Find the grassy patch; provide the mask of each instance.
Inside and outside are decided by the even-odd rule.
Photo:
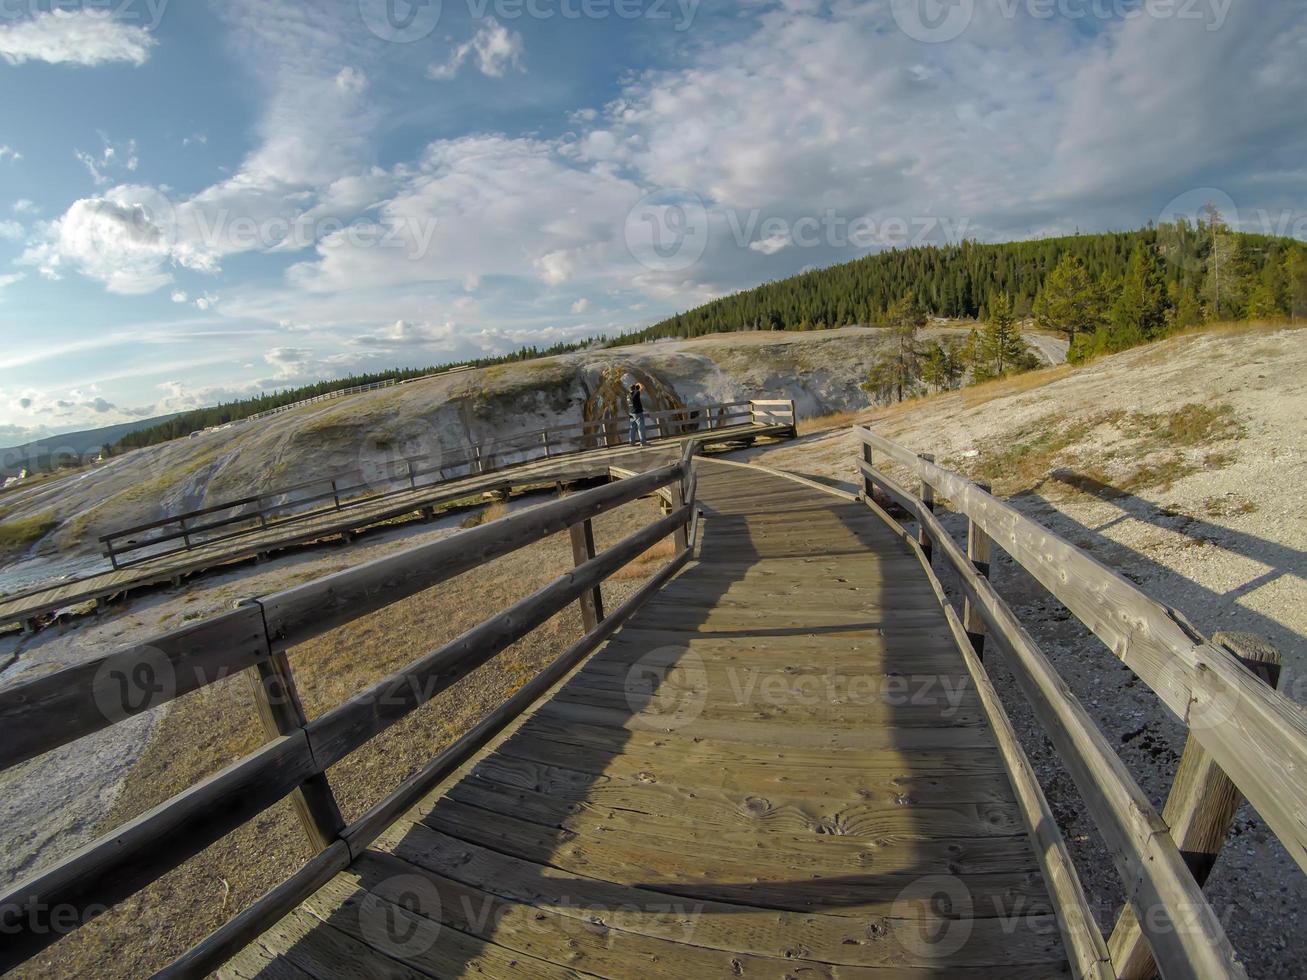
[[[1236,456],[1227,449],[1211,447],[1236,440],[1246,432],[1231,405],[1189,403],[1169,412],[1147,413],[1112,410],[1077,419],[1053,414],[993,443],[970,468],[969,476],[991,482],[1000,493],[1011,494],[1035,489],[1051,478],[1074,491],[1108,500],[1148,488],[1168,488],[1180,479],[1202,470],[1219,469],[1234,463]]]
[[[57,527],[59,523],[51,511],[36,514],[26,518],[16,519],[5,517],[0,524],[0,552],[12,554],[24,550]]]
[[[483,509],[468,516],[460,524],[461,529],[469,529],[483,525],[505,517],[508,513],[507,505],[501,501],[496,501]]]

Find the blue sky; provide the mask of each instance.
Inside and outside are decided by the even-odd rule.
[[[418,365],[633,328],[726,292],[891,246],[968,237],[993,240],[1142,224],[1218,202],[1239,227],[1303,236],[1307,15],[1301,3],[1266,0],[753,0],[732,4],[676,0],[212,0],[1,0],[0,30],[0,446],[63,431],[129,420],[359,370]]]

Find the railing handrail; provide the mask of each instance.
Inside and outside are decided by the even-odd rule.
[[[1307,788],[1300,777],[1307,767],[1307,711],[1261,680],[1237,658],[1205,640],[1179,613],[1148,597],[1125,578],[966,479],[863,427],[854,427],[863,448],[864,498],[872,502],[878,489],[921,524],[923,556],[929,563],[929,545],[939,548],[955,569],[969,605],[1004,647],[1010,667],[1076,783],[1125,880],[1135,916],[1121,919],[1111,945],[1114,954],[1132,960],[1134,936],[1144,935],[1165,975],[1243,976],[1222,927],[1184,861],[1170,831],[1108,743],[988,581],[988,570],[962,551],[933,514],[933,506],[872,465],[875,451],[906,468],[922,487],[947,498],[971,523],[973,544],[977,536],[994,541],[1110,647],[1190,729],[1191,743],[1204,750],[1253,804],[1301,866],[1307,843]],[[1103,939],[1093,926],[1099,948]]]
[[[8,935],[0,953],[0,973],[34,955],[59,937],[25,914],[32,908],[102,908],[124,899],[291,793],[307,801],[300,813],[321,853],[291,879],[304,888],[322,868],[364,848],[399,814],[580,661],[688,560],[693,544],[685,529],[697,524],[692,458],[698,445],[693,439],[677,463],[595,488],[242,604],[232,611],[0,692],[0,727],[16,738],[0,747],[0,771],[251,666],[260,672],[260,708],[282,716],[281,731],[253,753],[46,869],[21,880],[0,894],[0,923]],[[512,606],[311,721],[300,709],[285,648],[569,528],[573,530],[576,567]],[[585,636],[514,697],[352,825],[345,826],[325,778],[327,768],[585,595],[669,534],[676,537],[677,555],[615,613],[586,628]],[[680,507],[595,555],[590,524],[594,517],[670,485]],[[144,665],[150,670],[151,703],[105,711],[117,674],[130,678]],[[242,914],[193,954],[208,963],[265,920]],[[286,895],[284,887],[261,900],[268,909]]]
[[[112,530],[97,537],[105,554],[118,569],[187,551],[215,541],[200,537],[207,532],[243,522],[259,521],[259,526],[216,539],[221,540],[271,526],[359,506],[384,497],[417,488],[416,477],[439,473],[438,479],[421,484],[427,487],[501,469],[500,457],[524,455],[521,464],[583,452],[585,445],[566,450],[557,444],[574,440],[583,443],[600,432],[617,432],[620,444],[626,419],[616,416],[541,429],[527,430],[486,442],[380,463],[383,475],[368,482],[361,466],[280,488],[271,488],[261,493],[169,515],[132,527]],[[669,409],[645,414],[659,429],[659,437],[667,436],[665,420],[719,421],[712,414],[729,410],[726,419],[748,419],[755,424],[793,421],[793,402],[755,401],[748,400]],[[262,502],[314,486],[332,484],[333,493],[267,506]],[[253,504],[257,508],[196,528],[186,528],[184,521]],[[180,540],[185,543],[177,549],[120,562],[122,556]],[[753,405],[787,404],[792,407],[788,416],[770,413],[760,422]],[[291,508],[330,499],[334,500],[333,506],[306,513],[289,512]],[[169,528],[174,530],[125,545],[114,545],[121,538]],[[445,479],[444,470],[472,466],[472,472]],[[337,486],[347,478],[364,480],[352,486]],[[542,437],[557,437],[555,444],[541,443]],[[374,488],[375,492],[355,495],[357,491]],[[394,485],[406,481],[409,486],[393,489]]]

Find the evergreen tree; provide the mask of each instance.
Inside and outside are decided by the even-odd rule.
[[[912,294],[907,294],[890,306],[881,322],[889,334],[889,344],[873,363],[865,388],[882,396],[888,395],[901,402],[911,391],[920,373],[921,352],[918,346],[918,333],[925,325],[927,317],[925,311]]]
[[[1077,256],[1066,253],[1045,280],[1033,310],[1036,321],[1042,329],[1062,331],[1072,338],[1078,333],[1093,332],[1103,321],[1103,302],[1098,288],[1089,274],[1082,260]]]
[[[953,390],[957,388],[966,370],[966,362],[963,355],[963,344],[953,337],[946,337],[939,341],[933,341],[925,347],[922,357],[921,377],[924,382],[939,391]]]
[[[978,375],[984,377],[999,377],[1028,365],[1029,351],[1020,333],[1010,298],[1004,293],[997,293],[991,297],[989,304],[989,318],[980,337]]]
[[[1167,324],[1168,299],[1159,259],[1156,254],[1141,243],[1136,246],[1129,260],[1121,288],[1109,315],[1111,349],[1119,350],[1163,335]]]

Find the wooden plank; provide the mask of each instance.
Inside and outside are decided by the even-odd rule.
[[[934,487],[964,513],[1086,625],[1188,725],[1198,740],[1257,810],[1300,866],[1307,870],[1307,762],[1307,709],[1267,687],[1232,655],[1205,641],[1180,613],[1149,598],[1131,582],[1024,515],[978,490],[973,484],[862,428],[857,432],[864,445],[873,445]]]
[[[397,856],[415,866],[529,907],[543,907],[586,923],[599,910],[626,910],[619,918],[609,917],[608,927],[632,933],[694,943],[707,948],[792,959],[800,951],[816,962],[861,966],[890,966],[910,961],[919,947],[903,929],[919,929],[917,921],[890,916],[875,920],[879,928],[869,931],[855,928],[848,917],[769,910],[744,904],[724,904],[702,899],[682,901],[675,896],[534,863],[457,840],[419,826],[394,837]],[[970,954],[983,956],[981,948],[995,949],[998,919],[976,919],[973,925],[978,947]],[[1008,961],[1012,976],[1046,977],[1057,972],[1048,956],[1041,972],[1025,970],[1012,957],[993,956]],[[931,965],[943,975],[967,977],[960,963]]]

